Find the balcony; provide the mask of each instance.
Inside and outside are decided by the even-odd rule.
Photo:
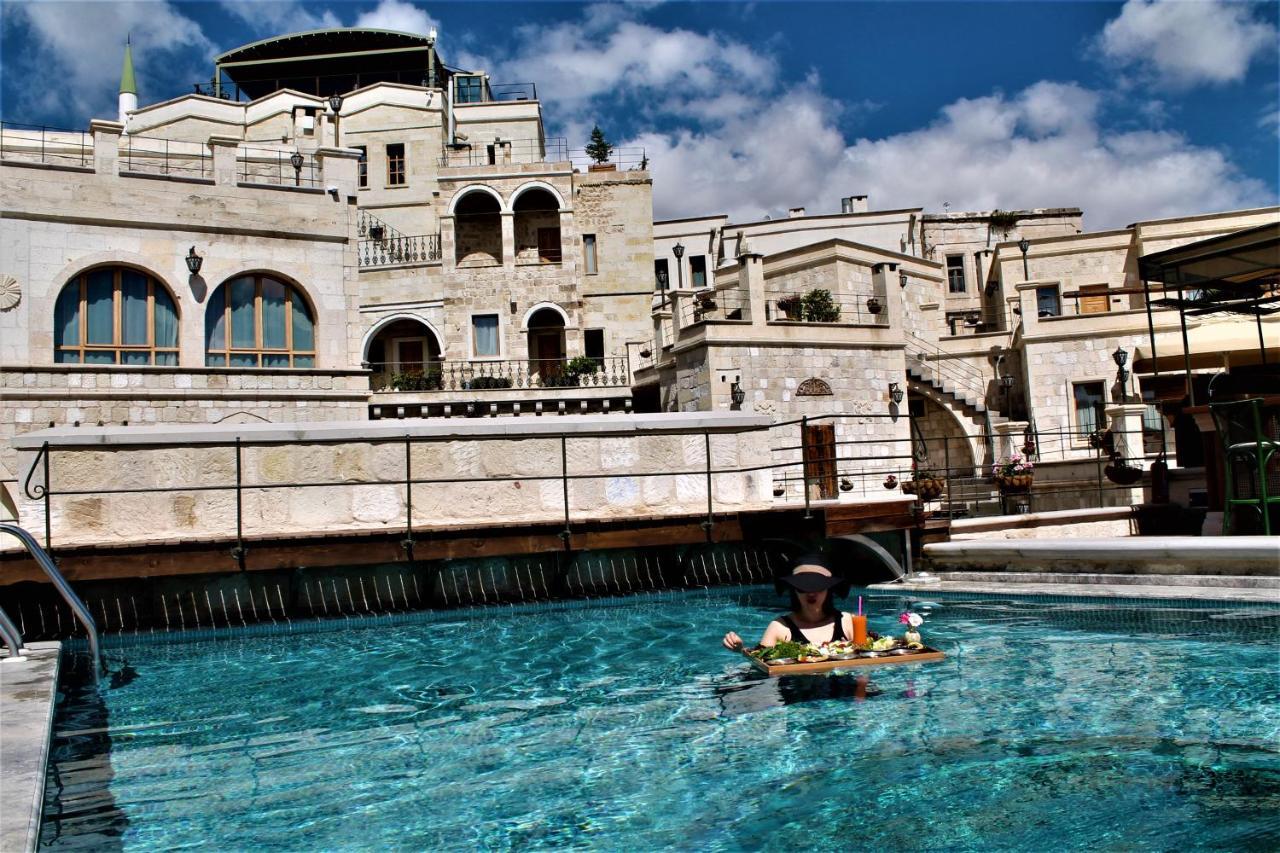
[[[478,391],[629,387],[632,382],[627,356],[611,356],[600,358],[579,357],[571,359],[464,361],[431,360],[413,364],[384,362],[375,362],[368,365],[372,373],[371,388],[375,393],[429,394]]]

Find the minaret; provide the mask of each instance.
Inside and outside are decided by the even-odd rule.
[[[130,41],[127,40],[124,55],[121,80],[118,101],[118,121],[127,126],[128,114],[138,108],[137,96]]]

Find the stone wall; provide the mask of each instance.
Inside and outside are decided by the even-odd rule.
[[[243,523],[245,535],[402,527],[406,521],[404,433],[412,435],[413,520],[416,527],[525,522],[559,522],[565,513],[559,435],[566,434],[570,477],[569,500],[573,520],[620,518],[638,514],[706,512],[705,436],[681,433],[682,429],[711,429],[712,468],[731,471],[713,475],[713,500],[718,511],[764,508],[771,501],[769,472],[732,472],[755,463],[767,452],[767,436],[759,419],[747,417],[646,420],[617,415],[512,421],[499,418],[478,423],[382,428],[375,423],[346,427],[311,424],[286,432],[266,425],[206,428],[197,433],[168,428],[51,430],[22,438],[24,471],[42,440],[52,443],[53,536],[56,544],[234,536],[236,528],[235,490],[192,491],[193,487],[235,485],[237,436],[242,440]],[[43,524],[42,504],[24,506],[23,523],[36,530]],[[148,494],[105,494],[112,489],[169,488],[175,490]],[[475,479],[464,483],[423,482],[458,478]],[[55,497],[65,491],[82,491],[88,495]],[[747,424],[752,431],[723,432]],[[340,483],[307,488],[304,483]]]

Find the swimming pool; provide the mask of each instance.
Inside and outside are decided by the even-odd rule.
[[[942,663],[875,668],[868,684],[853,677],[767,679],[717,644],[728,627],[755,634],[780,607],[771,590],[717,590],[573,604],[481,609],[349,630],[132,645],[115,649],[133,671],[98,695],[68,676],[56,719],[41,844],[56,849],[83,847],[317,850],[593,847],[608,849],[864,848],[886,850],[969,849],[1275,849],[1280,843],[1280,694],[1276,613],[1238,608],[969,597],[868,596],[872,631],[896,629],[896,614],[910,605],[927,612],[925,638],[950,654]]]

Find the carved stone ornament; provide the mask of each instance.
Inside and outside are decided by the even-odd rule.
[[[8,312],[18,306],[21,300],[21,287],[17,279],[9,275],[0,276],[0,311]]]
[[[824,380],[814,377],[803,381],[798,387],[796,391],[796,396],[829,396],[833,393],[829,384]]]

